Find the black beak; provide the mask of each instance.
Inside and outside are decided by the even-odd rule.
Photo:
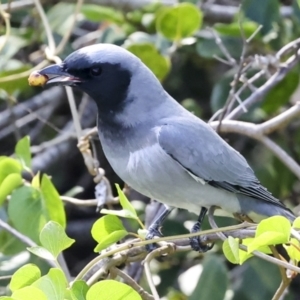
[[[48,78],[46,85],[52,84],[53,85],[62,85],[75,86],[82,81],[80,79],[75,77],[67,72],[63,70],[62,66],[58,64],[54,64],[56,65],[51,65],[39,71],[39,74],[44,75],[46,75]]]

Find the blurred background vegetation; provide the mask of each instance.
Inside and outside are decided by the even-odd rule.
[[[141,58],[154,72],[168,92],[185,107],[207,121],[225,105],[239,63],[226,64],[216,57],[228,60],[221,48],[225,46],[233,61],[239,62],[245,46],[245,39],[256,33],[247,46],[244,55],[245,62],[250,59],[253,63],[248,75],[253,75],[266,67],[269,77],[274,73],[278,65],[275,55],[282,47],[300,36],[300,11],[297,1],[287,0],[227,0],[187,1],[165,0],[158,1],[142,0],[96,0],[76,1],[19,0],[20,1],[2,1],[0,13],[0,155],[12,155],[17,140],[26,135],[30,135],[33,155],[32,169],[52,176],[52,180],[61,195],[71,195],[81,199],[94,199],[94,183],[84,164],[81,154],[76,146],[77,140],[65,90],[59,87],[41,89],[28,86],[27,78],[33,68],[40,68],[55,61],[57,55],[62,59],[77,48],[96,43],[111,43],[125,47]],[[270,300],[280,283],[280,274],[277,267],[254,257],[241,266],[231,265],[223,256],[220,243],[204,255],[192,252],[179,254],[159,260],[153,270],[159,294],[167,299],[216,300],[221,299]],[[263,184],[277,197],[290,207],[297,207],[299,203],[300,187],[298,178],[263,145],[242,135],[227,134],[221,136],[245,156]],[[94,207],[80,207],[67,203],[65,207],[67,215],[67,234],[77,242],[64,254],[70,271],[74,275],[96,255],[93,251],[95,243],[90,235],[91,226],[99,216]],[[261,123],[279,114],[299,101],[299,66],[295,66],[284,79],[265,96],[263,101],[253,107],[239,118],[248,122]],[[34,261],[46,269],[47,265],[24,252],[25,246],[14,242],[0,233],[0,275],[8,275],[25,262]],[[300,122],[296,119],[284,128],[271,135],[272,140],[285,150],[296,162],[300,163]],[[163,228],[164,236],[186,232],[197,217],[185,211],[178,211],[173,213]],[[90,128],[96,125],[95,104],[86,96],[76,90],[75,97],[82,128]],[[92,140],[97,157],[110,182],[123,184],[107,163],[97,139]],[[130,195],[134,205],[143,217],[148,199],[131,191]],[[300,299],[300,278],[295,278],[285,299]],[[228,225],[236,221],[220,216],[219,225]],[[7,220],[5,204],[0,210],[0,218]],[[173,8],[179,2],[185,2],[180,13]],[[243,100],[252,93],[249,88],[239,96]],[[254,84],[259,86],[268,80],[266,75]],[[142,275],[138,272],[134,275],[146,286]],[[2,280],[0,284],[4,294],[7,281]],[[174,22],[179,19],[183,23],[179,30]]]

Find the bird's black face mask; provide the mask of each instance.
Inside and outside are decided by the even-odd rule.
[[[81,65],[78,62],[75,66],[69,65],[66,63],[52,65],[41,70],[39,74],[49,77],[46,83],[48,85],[60,85],[76,87],[85,92],[95,101],[100,111],[107,111],[118,110],[122,105],[127,96],[131,78],[131,75],[129,71],[121,68],[119,64],[102,63],[102,64]]]

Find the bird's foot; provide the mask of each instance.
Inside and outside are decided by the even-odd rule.
[[[150,227],[146,236],[146,240],[154,239],[156,237],[161,237],[163,236],[159,229],[160,228],[150,226]],[[151,252],[157,248],[157,245],[153,243],[154,244],[147,244],[146,246],[146,250],[149,252]]]
[[[206,242],[207,238],[204,236],[198,236],[194,237],[191,237],[190,240],[190,245],[193,250],[198,252],[203,253],[208,251],[212,249],[214,245],[214,243],[210,244],[206,244]],[[191,233],[201,232],[201,224],[198,222],[196,222],[191,231]]]

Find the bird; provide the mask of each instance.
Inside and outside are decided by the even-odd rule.
[[[200,215],[191,232],[199,232],[204,217],[210,207],[215,206],[227,211],[240,220],[249,220],[256,223],[267,217],[278,215],[286,217],[292,222],[295,218],[294,214],[281,202],[262,186],[244,157],[227,143],[205,122],[187,110],[166,92],[160,82],[148,67],[136,56],[124,48],[116,45],[102,43],[84,47],[73,52],[60,63],[48,66],[37,72],[48,79],[46,85],[58,85],[74,87],[88,94],[96,103],[98,110],[98,134],[106,158],[118,176],[127,184],[142,194],[165,204],[163,211],[150,226],[147,238],[161,236],[160,227],[174,206]],[[197,237],[190,240],[193,250],[204,252],[210,249],[212,245],[204,245],[203,239]]]

